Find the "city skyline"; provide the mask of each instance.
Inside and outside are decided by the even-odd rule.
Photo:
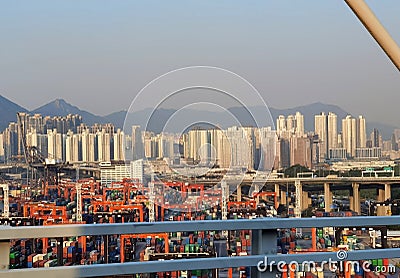
[[[105,7],[88,1],[71,5],[65,1],[56,5],[49,0],[34,3],[26,2],[24,6],[14,3],[5,3],[0,12],[3,40],[0,51],[1,94],[31,110],[53,99],[62,98],[98,115],[103,115],[128,108],[128,104],[148,82],[169,71],[191,65],[210,65],[228,69],[244,77],[257,88],[269,106],[282,108],[291,107],[319,101],[336,104],[355,115],[362,114],[375,121],[399,126],[396,105],[399,101],[397,92],[400,82],[395,69],[364,28],[342,1],[299,1],[295,3],[255,1],[251,4],[205,1],[200,4],[157,1],[139,3],[127,2]],[[397,28],[400,24],[400,3],[394,0],[382,2],[369,0],[368,3],[395,39],[400,40]],[[30,51],[25,51],[28,43]]]
[[[88,124],[111,122],[118,127],[122,128],[127,111],[116,111],[103,117],[81,109],[73,104],[67,102],[63,99],[57,99],[35,109],[30,111],[23,107],[14,111],[7,107],[22,106],[0,95],[3,109],[0,114],[3,120],[0,124],[4,129],[15,117],[15,113],[20,112],[27,112],[32,115],[37,114],[52,116],[65,116],[69,114],[77,114],[82,115],[84,120]],[[300,106],[286,109],[280,109],[276,107],[269,107],[272,116],[295,114],[297,112],[308,114],[308,119],[316,113],[322,112],[327,113],[334,111],[343,117],[347,115],[358,116],[350,111],[346,111],[334,104],[315,102],[304,106]],[[387,124],[383,122],[377,122],[373,119],[369,118],[367,129],[371,132],[374,128],[378,128],[386,138],[390,137],[393,130],[400,127]],[[185,117],[194,112],[201,112],[196,116],[190,117],[194,122],[205,116],[200,113],[208,112],[207,107],[194,107],[185,108],[181,111],[187,111]],[[251,106],[250,112],[257,116],[260,119],[265,112],[261,112],[264,108],[261,106]],[[128,112],[136,114],[141,118],[155,110],[151,108],[143,108],[142,110]],[[159,107],[157,110],[161,109],[167,112],[157,117],[169,117],[172,112],[177,110],[167,107]],[[228,106],[225,108],[232,109],[240,108],[241,111],[244,107]],[[305,125],[308,129],[312,129],[310,122],[306,121]],[[217,110],[210,110],[211,113],[222,114]],[[276,121],[268,122],[267,125],[264,120],[263,125],[268,126]],[[139,124],[145,119],[141,119],[133,124]],[[221,124],[226,126],[225,120],[224,116]],[[240,118],[247,117],[240,114],[236,115]],[[150,125],[150,129],[155,128]],[[205,110],[199,109],[200,108],[205,108]],[[220,118],[220,115],[215,118]],[[338,123],[340,127],[341,122]]]
[[[140,126],[134,125],[123,130],[116,128],[111,124],[87,126],[80,115],[68,115],[64,117],[53,117],[18,113],[17,122],[12,122],[0,135],[0,160],[4,162],[17,161],[23,158],[29,148],[36,148],[39,152],[39,156],[50,161],[71,163],[86,162],[134,161],[139,159],[162,160],[171,165],[187,165],[210,166],[214,165],[226,169],[243,169],[268,171],[274,168],[280,169],[299,164],[312,169],[321,163],[352,160],[364,160],[399,159],[400,129],[394,130],[391,140],[384,140],[377,129],[367,135],[366,126],[366,119],[361,115],[355,118],[349,115],[341,119],[342,125],[339,133],[337,115],[331,112],[314,115],[314,131],[304,129],[304,115],[297,111],[294,115],[276,117],[276,130],[269,126],[261,127],[231,126],[225,129],[216,127],[202,128],[193,127],[182,134],[163,132],[159,133],[143,130]]]

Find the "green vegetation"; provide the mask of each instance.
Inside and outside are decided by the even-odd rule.
[[[376,189],[363,189],[361,190],[360,191],[360,198],[363,199],[376,199],[377,195]]]
[[[284,173],[285,177],[297,177],[297,173],[313,172],[310,169],[304,166],[297,164],[285,169],[283,173]]]

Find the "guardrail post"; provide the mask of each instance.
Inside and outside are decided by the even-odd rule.
[[[108,253],[109,237],[108,235],[104,235],[104,262],[105,263],[107,264],[109,260],[108,261],[109,257],[108,259],[109,254]]]
[[[57,241],[57,264],[58,266],[62,266],[63,264],[63,238],[58,238],[56,239]]]
[[[277,252],[277,230],[252,230],[252,255],[264,255],[267,257],[269,255],[275,255]],[[276,265],[271,269],[269,265],[265,265],[269,260],[265,259],[262,265],[265,269],[265,271],[261,271],[256,267],[251,267],[251,278],[256,277],[260,278],[265,277],[276,277]]]
[[[1,240],[0,243],[0,271],[2,270],[6,270],[9,268],[10,252],[10,241],[8,240]]]

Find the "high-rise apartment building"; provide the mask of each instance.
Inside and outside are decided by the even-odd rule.
[[[342,121],[342,139],[343,147],[346,149],[348,157],[355,157],[356,153],[357,134],[357,130],[356,119],[352,118],[353,117],[349,115],[344,119]]]
[[[131,160],[130,167],[131,173],[131,177],[132,179],[136,179],[141,183],[143,183],[144,179],[144,170],[143,159],[138,160],[132,161]]]
[[[360,115],[357,119],[356,124],[356,129],[357,127],[356,134],[356,139],[357,137],[356,146],[358,148],[365,148],[367,139],[366,136],[366,121],[364,117]]]
[[[304,117],[300,112],[296,112],[295,116],[296,126],[295,131],[297,136],[303,136],[304,134]]]
[[[288,130],[286,128],[286,120],[284,115],[279,115],[279,116],[277,120],[276,129],[279,135],[282,131],[284,131]]]
[[[295,118],[293,115],[288,115],[286,121],[286,130],[292,133],[294,133],[296,127],[296,123]]]
[[[371,131],[370,140],[371,138],[372,146],[370,147],[381,147],[381,143],[382,139],[378,129],[374,128],[372,132]]]
[[[296,112],[296,114],[294,115],[288,115],[286,119],[284,115],[280,115],[277,120],[277,132],[278,136],[288,138],[294,134],[296,134],[296,136],[300,136],[300,137],[304,135],[304,117],[300,112]]]
[[[114,133],[113,140],[113,144],[114,146],[113,151],[114,149],[114,154],[113,159],[117,161],[121,161],[125,160],[125,143],[124,132],[119,129],[118,129],[116,133]]]
[[[0,134],[0,162],[6,161],[5,160],[5,155],[4,140],[4,136],[5,138],[4,134]]]
[[[144,152],[143,141],[142,132],[140,128],[140,126],[135,125],[133,126],[132,127],[132,133],[131,137],[132,145],[132,159],[135,160],[142,159],[144,156]]]
[[[95,162],[97,157],[97,152],[94,151],[97,149],[97,141],[94,134],[89,131],[89,129],[87,129],[82,132],[81,136],[82,152],[82,161],[87,162]]]
[[[270,127],[259,128],[260,146],[259,148],[260,152],[260,158],[259,165],[256,164],[255,166],[258,170],[267,171],[271,171],[274,165],[277,154],[277,135],[275,131]]]
[[[105,129],[100,130],[102,131],[97,131],[96,136],[97,136],[98,148],[97,150],[98,154],[98,161],[101,162],[107,162],[111,161],[111,134],[107,133]]]
[[[320,161],[322,161],[326,159],[328,155],[328,125],[327,118],[326,114],[323,112],[319,115],[315,115],[314,122],[314,133],[318,135],[320,142],[320,146],[319,150],[320,156]]]
[[[328,150],[337,148],[338,146],[338,132],[337,128],[338,128],[337,120],[337,116],[335,113],[329,112],[327,118],[328,116],[327,130],[327,134]]]
[[[290,165],[298,165],[296,164],[302,165],[306,167],[311,168],[313,167],[312,160],[312,139],[308,137],[297,137],[295,136],[290,138]]]

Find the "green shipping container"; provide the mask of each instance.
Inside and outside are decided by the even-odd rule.
[[[10,259],[14,259],[18,257],[19,253],[20,252],[12,252],[14,253],[10,253]]]
[[[383,260],[382,259],[378,259],[378,266],[383,266]]]

